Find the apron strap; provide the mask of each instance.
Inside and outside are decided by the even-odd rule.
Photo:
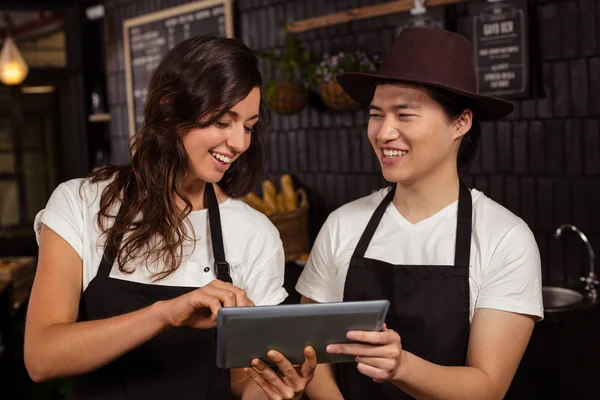
[[[119,249],[121,243],[123,238],[123,233],[115,237],[115,242],[113,246],[106,244],[97,275],[102,278],[108,278],[109,276],[117,254],[117,249]],[[125,211],[123,207],[119,206],[119,210],[115,218],[115,222],[123,218]]]
[[[458,205],[457,225],[455,249],[455,265],[462,265],[466,266],[470,265],[470,255],[472,226],[472,199],[470,191],[461,179],[460,183]]]
[[[355,257],[363,257],[378,226],[388,206],[391,202],[394,196],[396,188],[394,184],[388,193],[378,206],[368,223],[368,224],[360,238],[353,255]]]
[[[472,200],[470,191],[461,179],[459,186],[458,210],[455,249],[455,261],[454,265],[469,265],[470,261],[471,236],[472,230]],[[370,242],[388,206],[391,202],[394,196],[396,186],[394,185],[387,195],[381,202],[373,214],[356,247],[353,256],[356,257],[364,257]]]
[[[208,211],[210,227],[211,241],[213,250],[213,254],[215,261],[214,266],[218,279],[222,281],[232,283],[232,281],[229,270],[229,265],[225,258],[225,254],[222,235],[220,215],[219,207],[213,184],[207,182],[205,186],[205,190],[208,207]]]

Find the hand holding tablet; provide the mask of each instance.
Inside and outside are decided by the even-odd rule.
[[[253,368],[245,368],[244,370],[248,376],[252,378],[263,390],[269,399],[288,398],[292,399],[301,396],[308,383],[312,380],[317,363],[316,353],[313,348],[309,346],[304,349],[305,361],[301,366],[294,366],[279,352],[272,350],[268,352],[269,359],[277,365],[279,372],[276,372],[265,363],[258,359],[253,359],[252,364]]]

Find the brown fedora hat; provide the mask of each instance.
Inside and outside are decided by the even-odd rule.
[[[391,48],[387,52],[376,74],[356,72],[346,73],[335,76],[338,82],[349,96],[362,105],[368,106],[373,98],[375,86],[381,81],[394,81],[435,87],[446,90],[471,99],[471,108],[478,120],[491,120],[500,118],[511,113],[514,107],[512,103],[495,97],[477,94],[477,80],[472,43],[462,35],[438,28],[419,28],[412,27],[402,29]]]

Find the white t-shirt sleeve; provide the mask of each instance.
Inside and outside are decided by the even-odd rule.
[[[489,271],[484,278],[475,308],[489,308],[536,316],[538,321],[543,318],[542,283],[540,254],[535,238],[528,226],[523,222],[510,229],[508,233],[501,240],[492,257]]]
[[[336,255],[336,247],[337,230],[331,215],[324,224],[319,233],[312,248],[306,264],[296,284],[296,291],[302,295],[317,302],[334,302],[343,300],[343,293],[345,278],[338,277],[338,261]]]
[[[243,285],[243,289],[246,290],[248,297],[257,305],[276,305],[282,303],[288,295],[284,287],[285,269],[285,259],[283,247],[279,234],[275,227],[271,225],[264,228],[248,245],[250,255],[248,261],[252,267],[246,281]]]
[[[59,185],[53,192],[45,208],[40,211],[36,216],[34,223],[34,229],[38,243],[40,238],[41,226],[43,224],[50,228],[67,242],[77,253],[83,259],[83,232],[84,228],[83,213],[83,202],[79,192],[80,184],[80,180],[70,180]]]

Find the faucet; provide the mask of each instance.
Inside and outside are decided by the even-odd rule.
[[[586,283],[585,289],[589,297],[595,300],[597,296],[596,285],[600,284],[595,273],[594,265],[594,261],[595,257],[593,249],[590,243],[585,234],[572,224],[561,224],[554,234],[555,238],[560,238],[563,230],[565,229],[569,229],[578,234],[578,235],[586,246],[588,251],[589,267],[589,272],[587,277],[581,277],[580,280]]]

